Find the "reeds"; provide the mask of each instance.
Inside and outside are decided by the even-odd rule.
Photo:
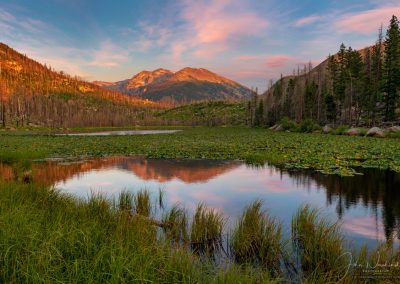
[[[135,195],[132,193],[128,191],[123,191],[119,194],[118,203],[118,209],[121,211],[125,211],[131,213],[131,212],[134,208],[134,201]]]
[[[235,260],[240,263],[250,263],[255,264],[266,269],[274,274],[279,274],[280,269],[281,249],[281,226],[277,223],[275,219],[269,217],[262,209],[262,203],[260,200],[256,200],[245,209],[242,215],[239,219],[234,229],[230,243],[231,249]]]
[[[215,211],[214,209],[208,208],[203,204],[199,204],[196,209],[192,222],[191,227],[191,246],[194,252],[199,253],[205,253],[211,255],[222,247],[222,233],[225,221],[221,213]]]
[[[150,217],[152,208],[150,193],[148,190],[139,190],[134,196],[133,200],[134,206],[134,210],[136,214],[146,217]]]
[[[162,222],[164,224],[163,229],[165,234],[167,238],[177,243],[187,244],[189,240],[188,231],[188,217],[186,209],[183,208],[178,205],[174,205],[163,217]]]
[[[38,185],[18,182],[0,183],[0,283],[72,282],[77,283],[125,282],[186,283],[267,283],[272,280],[281,283],[285,273],[278,274],[286,247],[282,245],[281,226],[262,209],[262,202],[258,200],[249,205],[238,220],[229,243],[231,248],[233,261],[219,267],[215,261],[208,261],[222,246],[222,237],[225,221],[221,214],[201,204],[197,207],[189,229],[189,219],[187,211],[179,206],[172,207],[157,224],[150,216],[157,200],[150,201],[150,193],[144,190],[135,195],[124,191],[113,206],[110,200],[100,195],[92,195],[86,202]],[[347,267],[343,267],[341,255],[345,252],[339,224],[328,222],[321,218],[318,211],[307,206],[298,211],[292,221],[292,238],[303,274],[297,279],[299,283],[350,283],[355,271],[345,275]],[[354,257],[353,261],[362,265],[395,264],[400,262],[399,250],[393,244],[388,243],[371,252],[364,249]],[[155,225],[162,225],[166,238],[158,238]],[[389,267],[388,276],[398,277],[398,267]],[[188,244],[188,246],[171,245],[171,241]]]
[[[347,263],[343,255],[345,253],[344,246],[344,239],[340,229],[340,225],[337,223],[330,222],[325,219],[320,217],[317,209],[313,209],[308,206],[304,206],[298,210],[292,220],[292,240],[295,253],[299,258],[301,270],[305,277],[313,278],[316,275],[324,275],[325,280],[333,281],[342,275],[346,268]]]

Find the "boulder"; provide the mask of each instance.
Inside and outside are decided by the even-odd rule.
[[[325,125],[322,129],[323,133],[325,133],[326,134],[331,132],[332,130],[332,129],[329,125]]]
[[[350,128],[350,129],[346,131],[346,135],[351,136],[358,136],[362,133],[361,132],[358,128]]]
[[[385,134],[383,130],[378,127],[374,127],[370,129],[369,129],[366,135],[367,136],[374,137],[378,137],[382,138],[385,137]]]
[[[274,130],[280,125],[276,124],[274,125],[268,129],[273,130]]]
[[[389,131],[390,132],[395,133],[400,132],[400,126],[393,126],[388,129]]]

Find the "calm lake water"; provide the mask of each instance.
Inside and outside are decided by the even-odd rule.
[[[112,131],[94,132],[78,133],[58,134],[55,135],[59,136],[117,136],[136,135],[141,135],[162,134],[170,134],[175,133],[180,131],[182,130],[124,130],[122,131]]]
[[[365,170],[362,176],[341,178],[337,176],[324,175],[313,171],[287,171],[272,167],[252,167],[236,161],[146,159],[142,157],[112,157],[97,160],[69,163],[48,162],[33,165],[33,174],[35,181],[58,188],[67,193],[86,198],[93,193],[101,193],[111,198],[118,195],[121,190],[136,191],[145,188],[152,192],[155,200],[158,196],[159,188],[165,191],[164,202],[168,205],[179,203],[192,211],[200,201],[221,212],[228,218],[228,227],[233,224],[245,206],[256,199],[262,199],[268,212],[279,219],[284,224],[284,233],[288,237],[290,233],[290,223],[292,216],[301,205],[308,204],[321,209],[323,216],[333,220],[341,220],[344,234],[356,247],[364,243],[372,246],[391,237],[398,241],[400,228],[400,174],[386,171],[372,170]],[[3,177],[12,175],[4,164],[0,169]]]

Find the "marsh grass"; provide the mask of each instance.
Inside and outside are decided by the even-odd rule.
[[[347,263],[342,256],[345,252],[344,247],[344,239],[339,224],[330,222],[320,216],[318,210],[305,206],[298,210],[292,220],[292,240],[295,253],[300,259],[301,269],[305,277],[313,278],[317,275],[324,275],[324,280],[334,281],[346,268]]]
[[[204,263],[186,248],[170,246],[170,243],[157,238],[154,228],[143,218],[133,218],[121,211],[103,196],[94,196],[87,200],[80,200],[35,184],[24,184],[16,182],[0,183],[0,283],[276,283],[269,279],[267,274],[232,264],[228,267],[219,267]]]
[[[177,205],[164,213],[161,223],[166,237],[161,239],[153,217],[146,217],[157,204],[150,204],[150,193],[144,190],[135,195],[124,191],[114,204],[103,195],[93,195],[87,199],[79,199],[61,193],[57,190],[32,183],[13,182],[0,182],[0,283],[124,283],[128,282],[151,283],[281,283],[287,279],[284,273],[278,273],[286,247],[282,245],[280,225],[263,211],[261,201],[255,201],[247,207],[238,221],[231,238],[233,258],[221,264],[215,262],[215,253],[222,247],[221,240],[225,222],[221,214],[201,204],[196,208],[189,231],[187,210]],[[343,276],[345,258],[341,258],[344,243],[339,224],[325,221],[316,210],[307,206],[300,209],[293,218],[292,227],[293,233],[292,238],[302,271],[295,283],[359,283],[353,280],[354,272]],[[370,252],[365,248],[355,255],[357,263],[367,265],[400,263],[399,249],[389,242]],[[393,266],[388,275],[399,276],[399,271]],[[171,241],[177,243],[186,245],[171,245]]]
[[[139,191],[134,195],[133,201],[134,207],[134,212],[139,215],[146,217],[150,217],[152,210],[152,203],[149,190],[144,189]]]
[[[188,217],[187,210],[178,205],[174,205],[169,211],[164,214],[162,221],[164,225],[163,229],[167,238],[172,241],[179,244],[186,244],[189,242],[188,225]]]
[[[250,263],[258,265],[263,268],[276,275],[278,275],[280,271],[280,260],[282,256],[281,251],[281,225],[279,225],[275,219],[269,217],[266,212],[262,210],[262,201],[256,200],[245,209],[242,215],[239,219],[233,231],[230,243],[232,253],[236,261],[240,263]]]
[[[217,251],[222,248],[222,234],[225,223],[225,221],[221,213],[216,212],[214,209],[208,208],[203,204],[199,204],[196,209],[193,218],[191,226],[191,236],[190,234],[191,247],[194,252],[202,254],[213,255]]]
[[[131,213],[134,208],[134,198],[135,198],[134,194],[128,191],[123,191],[119,194],[118,201],[118,209],[122,211],[125,211]]]

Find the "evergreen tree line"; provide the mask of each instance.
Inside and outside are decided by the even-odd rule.
[[[269,90],[266,97],[264,118],[267,124],[274,124],[284,117],[288,117],[294,120],[299,121],[306,119],[311,119],[320,123],[360,125],[375,125],[387,122],[396,122],[400,117],[399,109],[400,105],[400,34],[399,21],[396,16],[392,16],[385,38],[380,27],[378,38],[374,46],[360,51],[355,50],[342,44],[337,54],[328,57],[328,61],[302,75],[282,78]]]

